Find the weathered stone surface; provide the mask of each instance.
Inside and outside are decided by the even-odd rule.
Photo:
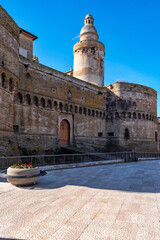
[[[157,151],[159,147],[159,140],[158,133],[160,128],[157,119],[157,93],[152,89],[141,85],[126,83],[117,83],[103,87],[104,75],[104,45],[98,41],[98,35],[93,24],[93,16],[87,15],[85,19],[85,25],[81,32],[80,42],[75,45],[74,52],[75,69],[71,71],[73,75],[68,75],[43,65],[33,59],[33,42],[37,37],[18,27],[14,21],[1,6],[0,9],[0,111],[0,155],[38,154],[47,153],[53,153],[54,149],[59,147],[60,139],[61,123],[64,119],[69,122],[69,135],[70,143],[77,147],[91,151],[121,151],[125,150],[146,151]]]

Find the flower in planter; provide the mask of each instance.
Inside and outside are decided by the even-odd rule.
[[[19,168],[23,169],[30,168],[34,168],[34,167],[31,162],[29,164],[25,163],[21,164],[17,164],[17,163],[11,166],[11,168]]]

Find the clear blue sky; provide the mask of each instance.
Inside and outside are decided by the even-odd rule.
[[[53,68],[64,72],[69,70],[69,66],[73,66],[73,46],[77,40],[71,40],[79,35],[80,31],[83,26],[83,20],[86,14],[91,13],[95,20],[95,26],[98,32],[100,41],[104,43],[106,49],[105,62],[105,86],[118,80],[123,80],[149,86],[155,89],[158,93],[158,114],[160,117],[160,0],[102,0],[98,1],[92,0],[70,1],[63,0],[59,1],[49,0],[29,0],[25,1],[21,0],[1,0],[0,3],[8,12],[13,18],[19,26],[38,36],[38,38],[34,43],[34,52],[39,58],[40,63],[47,65]]]

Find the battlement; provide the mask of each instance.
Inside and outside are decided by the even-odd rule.
[[[106,86],[108,89],[114,92],[119,91],[133,92],[142,93],[149,94],[155,97],[156,99],[157,97],[157,93],[154,89],[143,85],[131,83],[125,82],[116,82],[116,83],[108,85],[109,86]]]

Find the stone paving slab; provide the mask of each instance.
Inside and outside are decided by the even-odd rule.
[[[52,171],[48,171],[46,176],[41,177],[37,185],[22,188],[13,186],[4,179],[0,178],[0,239],[7,239],[64,240],[147,240],[160,240],[160,161],[156,161],[138,162],[122,164],[96,166]]]

